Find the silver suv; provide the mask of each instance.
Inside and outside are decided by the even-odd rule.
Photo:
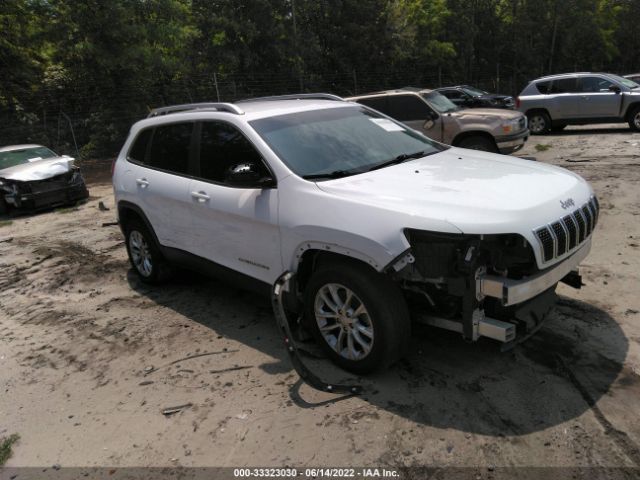
[[[618,123],[627,122],[632,130],[640,131],[640,85],[632,80],[611,74],[603,73],[574,73],[542,77],[531,82],[521,93],[516,102],[518,109],[527,115],[529,122],[529,128],[532,134],[542,134],[561,130],[570,124]]]

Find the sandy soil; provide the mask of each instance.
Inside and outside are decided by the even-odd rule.
[[[20,434],[8,466],[349,466],[471,466],[481,473],[503,466],[640,466],[640,135],[623,128],[596,129],[577,127],[548,137],[533,137],[519,156],[529,156],[570,169],[591,180],[603,208],[591,255],[582,266],[586,286],[579,292],[561,284],[559,304],[537,336],[509,353],[500,353],[496,343],[467,344],[453,333],[417,326],[407,359],[387,371],[360,380],[367,390],[362,397],[340,399],[300,384],[284,353],[267,300],[188,273],[166,286],[152,289],[138,282],[130,270],[119,228],[101,224],[115,220],[107,169],[91,168],[90,202],[77,208],[16,218],[0,229],[0,435]],[[313,365],[333,380],[346,375],[320,359]],[[163,408],[188,405],[173,415],[162,415]],[[112,209],[101,212],[99,200]],[[536,145],[549,145],[546,151],[537,151]]]

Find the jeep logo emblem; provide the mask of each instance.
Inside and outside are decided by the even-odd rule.
[[[561,200],[560,203],[562,208],[566,210],[567,208],[572,207],[575,205],[575,204],[572,198],[570,198],[564,201]]]

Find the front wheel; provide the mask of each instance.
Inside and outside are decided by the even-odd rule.
[[[640,107],[636,107],[636,109],[635,110],[631,112],[629,119],[629,125],[632,130],[636,131],[640,131]]]
[[[409,337],[410,325],[408,310],[404,299],[398,287],[381,274],[370,269],[350,262],[336,263],[322,267],[313,274],[305,290],[305,318],[319,344],[333,361],[346,370],[360,374],[369,372],[389,365],[399,358]]]
[[[540,135],[548,133],[551,129],[552,125],[551,119],[547,113],[538,111],[539,112],[534,112],[527,115],[528,121],[529,129],[531,133],[536,135]]]

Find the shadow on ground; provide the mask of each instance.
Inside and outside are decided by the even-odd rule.
[[[591,305],[561,296],[557,307],[549,316],[544,327],[531,339],[507,353],[501,353],[497,343],[487,340],[473,344],[464,342],[459,335],[433,328],[416,325],[412,337],[412,344],[405,359],[386,371],[357,379],[366,389],[362,398],[370,404],[424,425],[494,436],[521,435],[546,429],[580,416],[595,405],[600,397],[607,394],[622,371],[629,344],[619,326],[608,313]],[[129,270],[128,279],[132,288],[149,299],[248,347],[259,350],[276,359],[273,363],[257,366],[269,375],[292,370],[278,332],[268,299],[189,273],[182,274],[168,286],[150,287],[139,282],[133,272]],[[350,379],[349,374],[334,366],[327,360],[305,359],[309,366],[322,377],[334,383]],[[297,384],[290,387],[292,401],[302,408],[316,408],[328,403],[323,401],[316,404],[303,398],[318,398],[307,387]],[[638,389],[637,376],[627,375],[628,382],[620,381],[617,387]]]

